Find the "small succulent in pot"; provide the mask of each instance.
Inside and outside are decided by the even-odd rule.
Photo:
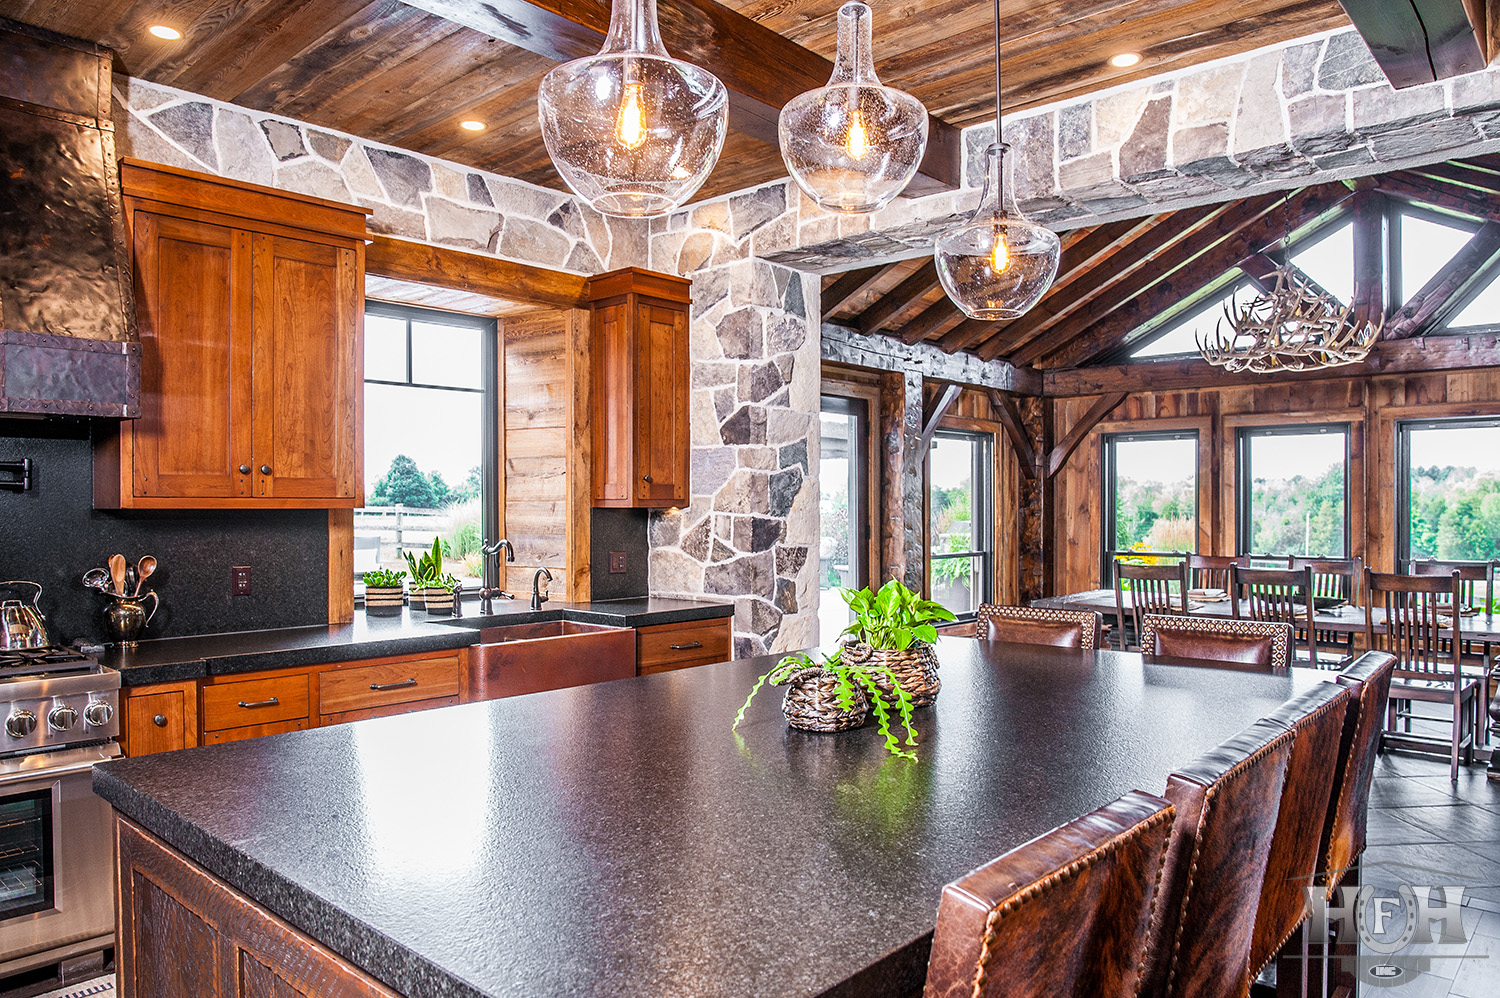
[[[898,678],[916,706],[927,706],[935,702],[940,686],[937,657],[931,645],[937,638],[936,623],[955,621],[955,615],[941,604],[923,599],[894,577],[877,591],[842,589],[840,593],[856,617],[844,631],[843,660],[850,663],[881,667]]]
[[[917,743],[911,724],[913,701],[892,672],[884,666],[845,662],[838,650],[819,663],[803,652],[786,656],[769,672],[759,678],[736,717],[732,727],[737,727],[754,697],[766,683],[788,686],[781,708],[790,726],[809,731],[842,731],[862,726],[872,712],[891,755],[916,760],[916,754],[902,749],[890,723],[893,714],[899,715],[906,733],[905,744],[914,748]]]
[[[402,610],[403,598],[403,583],[406,576],[405,572],[380,569],[364,573],[363,580],[365,584],[365,608],[367,616],[399,616]]]

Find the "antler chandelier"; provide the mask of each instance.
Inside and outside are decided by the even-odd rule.
[[[1353,319],[1353,305],[1345,305],[1316,286],[1289,262],[1277,268],[1271,293],[1254,298],[1235,313],[1232,305],[1225,305],[1225,317],[1233,334],[1226,337],[1220,321],[1211,339],[1196,338],[1203,359],[1230,372],[1248,371],[1258,373],[1298,371],[1347,365],[1363,361],[1379,337],[1385,323],[1383,314],[1376,322]]]

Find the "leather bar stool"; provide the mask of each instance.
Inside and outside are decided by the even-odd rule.
[[[923,998],[1133,998],[1139,993],[1143,959],[1173,820],[1173,808],[1164,799],[1135,790],[1118,800],[1020,846],[943,888]]]
[[[979,609],[975,636],[979,639],[1079,649],[1092,652],[1101,646],[1102,615],[1093,611],[1059,610],[989,604],[982,604]]]
[[[1336,777],[1336,793],[1330,805],[1322,847],[1324,881],[1330,896],[1365,849],[1368,802],[1396,660],[1388,653],[1366,652],[1338,677],[1336,682],[1351,689],[1351,700],[1341,739]]]
[[[1295,734],[1278,723],[1259,721],[1169,777],[1165,795],[1176,810],[1159,902],[1154,913],[1147,979],[1142,994],[1164,998],[1246,998],[1250,985],[1249,965],[1254,924]]]

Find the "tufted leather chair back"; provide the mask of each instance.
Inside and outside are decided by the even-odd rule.
[[[1173,810],[1166,800],[1137,791],[1018,847],[943,889],[923,998],[1131,998],[1138,994],[1148,933],[1173,819]]]
[[[976,635],[978,639],[1070,648],[1092,651],[1101,647],[1102,615],[1093,611],[1058,610],[984,604],[979,608]]]
[[[1169,777],[1165,796],[1176,810],[1159,902],[1153,920],[1145,994],[1167,998],[1246,998],[1250,984],[1249,964],[1254,923],[1294,734],[1281,725],[1261,720]]]
[[[1260,974],[1307,916],[1304,888],[1314,884],[1319,865],[1319,852],[1332,799],[1344,724],[1352,697],[1348,689],[1328,681],[1286,702],[1265,719],[1295,732],[1255,923],[1250,964],[1252,976]]]
[[[1322,870],[1330,893],[1365,848],[1366,822],[1370,789],[1393,674],[1396,664],[1394,656],[1381,652],[1367,652],[1336,678],[1339,684],[1350,688],[1351,698],[1345,721],[1339,750],[1334,797],[1331,802],[1322,847]]]

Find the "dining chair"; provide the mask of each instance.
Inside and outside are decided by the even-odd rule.
[[[1192,589],[1219,589],[1228,591],[1230,587],[1230,569],[1246,564],[1243,558],[1235,557],[1189,554],[1186,560]]]
[[[1304,888],[1316,885],[1323,836],[1333,798],[1342,736],[1352,697],[1349,688],[1327,681],[1284,703],[1264,719],[1295,733],[1252,935],[1250,970],[1252,978],[1260,974],[1284,948],[1308,917]],[[1289,960],[1278,966],[1278,981],[1282,974],[1302,974],[1306,960]]]
[[[1338,752],[1334,796],[1330,806],[1321,847],[1322,865],[1321,876],[1330,896],[1352,870],[1365,847],[1368,803],[1387,705],[1398,660],[1389,653],[1371,651],[1365,653],[1336,678],[1337,684],[1350,688],[1351,696]]]
[[[1114,592],[1119,633],[1118,642],[1121,651],[1127,650],[1127,640],[1137,640],[1142,631],[1143,617],[1148,614],[1168,615],[1188,613],[1187,593],[1190,589],[1186,561],[1170,565],[1144,565],[1128,563],[1117,559],[1115,563]],[[1125,584],[1129,583],[1130,603],[1130,617],[1126,617],[1125,596]],[[1174,597],[1172,590],[1174,583],[1178,589]],[[1131,624],[1131,628],[1126,627],[1127,618]],[[1128,639],[1127,629],[1132,631]]]
[[[1231,609],[1235,618],[1241,618],[1242,605],[1250,620],[1285,623],[1304,634],[1309,664],[1316,667],[1318,660],[1317,638],[1313,624],[1313,600],[1307,597],[1313,591],[1313,574],[1310,568],[1300,570],[1243,568],[1235,567],[1230,570]]]
[[[1462,607],[1471,608],[1481,611],[1487,622],[1493,619],[1496,567],[1497,561],[1446,561],[1409,559],[1408,570],[1411,575],[1435,575],[1446,576],[1455,571],[1459,573],[1460,585],[1459,595]],[[1464,639],[1460,665],[1476,675],[1489,676],[1493,665],[1491,642],[1471,638]],[[1473,613],[1465,618],[1472,619]]]
[[[1310,568],[1313,573],[1313,592],[1315,604],[1320,603],[1329,608],[1337,602],[1357,606],[1361,598],[1360,587],[1363,580],[1364,567],[1361,557],[1341,558],[1327,558],[1292,556],[1290,560],[1291,570]],[[1337,661],[1329,663],[1329,667],[1342,668],[1354,660],[1355,652],[1355,631],[1333,631],[1324,629],[1317,632],[1316,641],[1324,651],[1335,650],[1339,655]]]
[[[1140,993],[1143,958],[1163,875],[1163,860],[1173,825],[1174,809],[1165,799],[1134,790],[1119,799],[1016,848],[942,889],[923,997],[928,998],[1132,998]]]
[[[983,604],[979,608],[975,636],[982,640],[992,640],[1094,651],[1100,647],[1102,631],[1102,615],[1093,611],[1060,610],[990,604]]]
[[[1256,666],[1272,671],[1285,671],[1290,665],[1292,628],[1285,623],[1218,617],[1187,617],[1150,614],[1145,616],[1140,647],[1143,654],[1169,659],[1194,660]]]
[[[1164,998],[1245,998],[1250,988],[1250,958],[1255,919],[1295,734],[1278,723],[1259,721],[1170,776],[1164,796],[1176,810],[1152,932],[1144,994]]]
[[[1418,576],[1376,573],[1366,569],[1366,638],[1369,649],[1391,653],[1397,660],[1390,691],[1386,731],[1402,739],[1432,745],[1432,740],[1412,735],[1412,719],[1437,720],[1412,712],[1414,702],[1451,704],[1449,751],[1451,781],[1457,781],[1460,750],[1470,762],[1483,720],[1480,690],[1481,678],[1463,673],[1460,666],[1462,644],[1460,623],[1461,579],[1457,570],[1447,577],[1432,575]],[[1375,610],[1382,611],[1384,628],[1376,632]]]

